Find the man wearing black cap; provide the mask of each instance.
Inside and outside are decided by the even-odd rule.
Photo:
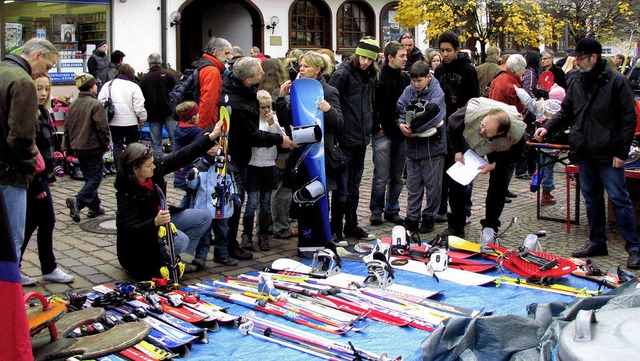
[[[107,45],[105,41],[100,41],[96,44],[96,48],[90,58],[88,59],[87,64],[88,72],[96,79],[98,87],[98,93],[99,93],[101,86],[108,81],[109,60],[110,60],[106,53],[107,49]]]
[[[373,101],[377,72],[377,65],[376,61],[380,48],[377,41],[370,37],[365,37],[359,41],[354,55],[332,74],[329,83],[339,91],[344,123],[343,131],[339,136],[339,145],[346,157],[347,170],[337,177],[338,188],[333,194],[331,210],[331,227],[336,236],[338,242],[342,241],[342,217],[345,217],[344,232],[345,236],[357,238],[368,238],[368,233],[358,226],[357,211],[359,200],[359,190],[363,173],[366,148],[370,141],[374,114]]]
[[[535,132],[535,137],[539,142],[548,134],[570,125],[570,160],[579,166],[579,178],[582,194],[585,199],[589,228],[589,238],[584,247],[572,253],[573,257],[587,257],[608,255],[603,190],[607,191],[613,210],[618,228],[626,242],[625,249],[629,254],[627,267],[640,270],[640,242],[637,235],[634,209],[627,191],[623,166],[627,158],[637,121],[632,90],[623,75],[611,68],[601,55],[602,48],[599,42],[592,38],[586,38],[579,41],[575,49],[570,55],[576,58],[575,62],[579,69],[579,73],[569,85],[560,111]]]

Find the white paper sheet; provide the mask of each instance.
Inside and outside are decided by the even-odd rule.
[[[448,169],[447,173],[451,178],[457,182],[462,185],[468,185],[479,173],[479,167],[488,163],[485,159],[479,156],[471,150],[467,150],[463,156],[464,164],[461,162],[457,162]]]

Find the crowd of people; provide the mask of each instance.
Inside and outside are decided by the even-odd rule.
[[[364,37],[340,64],[328,48],[312,51],[290,50],[285,60],[272,58],[252,47],[247,58],[242,49],[221,38],[212,37],[192,67],[199,84],[191,100],[175,105],[169,95],[182,80],[164,67],[160,54],[148,55],[149,70],[139,80],[122,51],[114,51],[108,59],[106,43],[99,43],[88,63],[89,73],[75,74],[79,97],[68,107],[62,148],[78,157],[85,182],[78,194],[65,200],[72,219],[79,223],[83,207],[90,219],[106,213],[97,194],[104,175],[103,154],[112,148],[116,166],[116,215],[118,260],[132,277],[142,279],[156,276],[167,257],[166,246],[158,236],[158,228],[172,221],[177,228],[175,251],[194,255],[186,271],[203,270],[212,245],[214,262],[234,266],[253,257],[255,239],[261,252],[270,250],[270,237],[287,238],[297,235],[290,222],[293,185],[288,180],[288,157],[297,146],[291,139],[292,114],[289,93],[295,78],[316,78],[324,89],[324,98],[316,105],[325,115],[325,155],[339,147],[345,166],[327,168],[327,195],[331,195],[330,212],[331,243],[346,247],[346,238],[367,239],[370,235],[358,221],[357,211],[368,146],[372,146],[373,175],[369,205],[371,226],[385,223],[404,225],[412,242],[420,242],[421,235],[434,231],[437,223],[448,223],[440,234],[464,237],[471,213],[473,184],[460,185],[445,172],[455,162],[463,162],[469,150],[489,161],[478,172],[489,175],[488,189],[474,189],[486,195],[486,213],[481,220],[483,245],[495,241],[504,205],[518,196],[508,189],[511,178],[529,179],[534,171],[541,175],[542,205],[554,205],[553,162],[556,154],[526,148],[526,140],[544,142],[552,133],[569,131],[570,159],[580,167],[579,180],[587,206],[589,241],[572,255],[582,258],[607,254],[603,190],[607,190],[619,228],[625,240],[629,268],[640,268],[640,243],[636,231],[634,211],[626,187],[623,169],[637,122],[631,83],[640,71],[640,61],[627,68],[616,62],[609,65],[597,40],[585,38],[557,65],[550,51],[503,55],[498,47],[489,46],[484,64],[478,66],[461,47],[457,34],[447,30],[438,37],[437,46],[422,53],[410,32],[380,47],[375,37]],[[74,279],[56,266],[53,245],[55,217],[49,184],[53,170],[54,135],[50,113],[51,80],[46,73],[58,59],[54,45],[43,39],[28,40],[21,55],[9,55],[0,65],[0,97],[14,105],[0,114],[5,137],[0,140],[0,180],[5,199],[13,206],[7,211],[13,227],[12,234],[20,259],[35,228],[44,281],[68,283]],[[227,150],[228,183],[224,216],[219,218],[210,199],[216,184],[222,122],[218,117],[223,106],[232,110]],[[167,189],[164,176],[174,172],[174,188],[184,197],[179,205],[161,208]],[[545,89],[537,79],[546,71],[553,73],[554,84]],[[140,127],[149,122],[150,144],[140,142]],[[163,148],[162,128],[169,134],[170,153]],[[15,108],[34,110],[29,116],[15,114]],[[407,207],[398,202],[406,184]],[[22,274],[23,285],[35,284],[35,279]]]

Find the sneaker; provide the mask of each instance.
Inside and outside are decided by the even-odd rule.
[[[485,227],[482,231],[481,242],[481,246],[480,248],[481,252],[486,253],[493,253],[493,249],[487,245],[490,244],[488,243],[495,244],[495,231],[494,229],[489,227]]]
[[[355,227],[354,229],[349,231],[345,229],[344,232],[345,237],[351,237],[360,239],[364,238],[368,238],[369,234],[360,227]]]
[[[342,236],[337,236],[339,235],[335,234],[332,236],[332,240],[331,240],[336,247],[348,247],[349,245],[347,241],[342,238]]]
[[[81,218],[80,217],[80,212],[77,201],[76,197],[70,197],[66,199],[66,206],[69,208],[70,212],[70,216],[74,222],[80,222]]]
[[[404,221],[404,219],[398,214],[385,214],[384,219],[391,222],[396,224],[397,225],[402,225]]]
[[[59,283],[70,283],[74,281],[74,277],[68,274],[67,274],[60,269],[59,268],[55,268],[53,272],[49,273],[50,274],[43,275],[43,280],[48,282]]]
[[[238,260],[232,257],[222,258],[220,258],[214,257],[213,261],[216,263],[223,264],[227,266],[234,266],[238,264]]]
[[[237,260],[249,260],[253,258],[253,254],[240,248],[237,249],[232,251],[230,251],[230,257],[232,257],[236,259]]]
[[[531,180],[531,176],[530,176],[527,174],[519,174],[514,176],[518,179],[525,180]]]
[[[34,285],[37,281],[36,279],[25,275],[21,273],[21,282],[23,286],[29,286]]]
[[[575,251],[571,254],[572,257],[583,258],[597,256],[608,256],[608,250],[606,244],[596,244],[589,241],[581,248]]]
[[[436,214],[434,218],[435,223],[444,223],[448,221],[448,219],[446,214],[442,215],[443,214]]]
[[[383,219],[381,214],[374,213],[370,216],[369,220],[371,225],[376,226],[374,225],[379,225],[383,223]]]
[[[89,211],[87,215],[88,218],[94,218],[105,214],[106,212],[104,208],[100,206],[97,206],[99,207],[93,209],[89,209]]]
[[[630,252],[629,253],[629,257],[627,263],[627,267],[631,269],[640,269],[640,252],[638,251],[632,251]]]

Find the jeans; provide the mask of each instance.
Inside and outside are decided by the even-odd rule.
[[[126,146],[131,143],[139,141],[140,137],[139,126],[137,125],[133,125],[129,126],[110,126],[111,135],[112,135],[113,150],[114,164],[118,166],[119,159]]]
[[[204,209],[186,209],[178,213],[172,214],[172,221],[178,230],[178,235],[174,241],[174,248],[177,254],[184,253],[193,254],[200,241],[203,236],[209,229],[211,222],[211,215],[209,211]]]
[[[97,209],[101,202],[98,192],[99,187],[104,176],[104,164],[102,155],[93,155],[89,156],[79,155],[78,159],[80,163],[80,167],[83,174],[85,183],[77,195],[78,207],[81,208],[88,206],[91,208]]]
[[[374,169],[371,190],[370,209],[372,214],[382,214],[383,212],[389,215],[398,214],[400,210],[399,199],[401,193],[404,185],[402,177],[406,159],[406,145],[404,139],[398,140],[393,140],[385,135],[378,137],[373,137],[372,141]],[[385,191],[386,193],[386,203],[385,200]]]
[[[170,144],[172,149],[172,152],[175,151],[175,137],[174,135],[177,124],[172,115],[169,115],[164,121],[156,122],[149,122],[149,129],[151,140],[151,144],[153,151],[154,157],[159,157],[162,153],[162,130],[163,124],[169,135]]]
[[[346,171],[343,172],[336,178],[338,190],[337,188],[338,203],[344,202],[346,205],[344,214],[345,220],[344,229],[348,231],[355,229],[358,225],[357,216],[357,210],[359,202],[359,190],[363,174],[366,146],[359,146],[351,147],[341,146],[346,159]]]
[[[555,189],[554,180],[554,176],[553,172],[555,163],[554,162],[554,158],[545,154],[544,152],[540,152],[540,164],[542,165],[542,169],[543,175],[541,185],[543,190],[550,192]]]
[[[21,251],[23,256],[30,239],[36,229],[38,230],[37,237],[38,254],[39,258],[41,271],[43,275],[51,273],[57,267],[53,250],[53,235],[55,223],[55,216],[52,195],[48,183],[43,184],[43,190],[47,193],[44,198],[38,199],[34,193],[30,190],[27,195],[26,222],[24,240]]]
[[[247,192],[247,201],[245,206],[245,210],[244,217],[248,217],[253,219],[255,215],[255,211],[259,208],[260,214],[271,214],[271,195],[272,191],[256,191],[254,192]]]
[[[213,219],[211,222],[211,226],[210,231],[205,232],[198,244],[196,248],[194,258],[206,261],[211,244],[215,245],[214,252],[214,258],[217,259],[226,260],[229,256],[227,235],[229,230],[228,225],[228,219]],[[213,232],[214,237],[213,242],[211,238]]]
[[[284,169],[280,169],[276,167],[276,190],[272,192],[271,201],[271,209],[273,224],[273,231],[277,234],[284,234],[290,231],[289,211],[291,206],[292,198],[292,192],[290,188],[283,187]],[[289,154],[279,154],[277,160],[283,158],[285,161]]]
[[[582,194],[585,200],[589,231],[589,241],[594,244],[605,245],[607,240],[605,230],[606,222],[604,190],[606,190],[613,209],[618,229],[625,240],[625,248],[626,252],[640,251],[640,241],[638,240],[634,209],[628,193],[623,168],[613,168],[610,163],[604,163],[589,160],[579,162],[579,180]]]
[[[11,232],[15,247],[16,257],[16,263],[21,257],[21,249],[24,241],[26,217],[27,201],[27,189],[13,186],[11,185],[2,185],[8,216],[9,223],[11,226]]]

